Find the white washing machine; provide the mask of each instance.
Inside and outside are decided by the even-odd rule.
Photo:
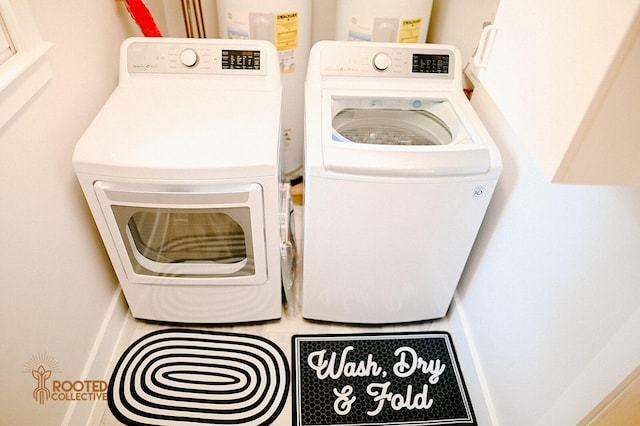
[[[278,55],[273,45],[265,41],[155,38],[134,38],[125,41],[121,47],[119,85],[76,145],[72,163],[132,313],[136,318],[177,323],[224,323],[275,319],[281,316],[282,300],[280,260],[280,183],[279,160],[281,85]]]
[[[302,313],[307,319],[352,323],[397,323],[439,318],[445,316],[502,169],[499,152],[463,93],[460,55],[454,47],[441,45],[338,42],[318,42],[312,49],[306,82],[305,119],[305,183],[302,288]]]

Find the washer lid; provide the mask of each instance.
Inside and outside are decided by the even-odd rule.
[[[434,175],[484,173],[490,169],[490,157],[486,144],[474,140],[456,112],[454,99],[400,98],[387,98],[330,96],[331,121],[325,120],[323,127],[323,153],[324,164],[327,169],[347,173],[363,173],[379,175]]]

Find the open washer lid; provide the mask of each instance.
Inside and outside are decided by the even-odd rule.
[[[330,102],[331,122],[326,121],[323,125],[323,156],[325,169],[348,173],[364,173],[378,175],[441,175],[486,173],[491,165],[488,149],[472,137],[456,112],[455,100],[447,98],[434,99],[424,98],[397,98],[342,96],[325,93],[325,101]],[[331,132],[330,138],[325,132]]]

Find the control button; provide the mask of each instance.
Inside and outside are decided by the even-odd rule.
[[[373,65],[376,70],[381,71],[387,70],[391,65],[391,59],[389,55],[385,53],[379,53],[374,56],[373,61]]]
[[[184,49],[180,54],[180,60],[184,65],[188,67],[192,67],[196,65],[198,61],[198,56],[196,52],[192,49]]]

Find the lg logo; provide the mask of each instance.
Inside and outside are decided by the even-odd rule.
[[[478,197],[482,197],[484,195],[485,187],[486,186],[478,186],[474,188],[474,193],[473,197],[478,198]]]

